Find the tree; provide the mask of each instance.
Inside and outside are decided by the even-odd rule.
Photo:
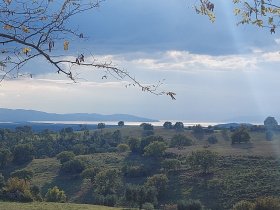
[[[34,172],[32,170],[24,169],[20,169],[22,170],[17,170],[11,173],[11,177],[16,177],[20,179],[26,180],[30,180],[29,181],[33,178]]]
[[[276,32],[276,28],[280,27],[279,26],[280,12],[280,7],[279,3],[269,0],[256,0],[252,1],[244,0],[233,0],[233,4],[235,5],[234,14],[240,18],[237,24],[249,24],[254,25],[261,28],[267,28],[271,34]],[[198,5],[195,5],[195,9],[198,14],[205,15],[209,17],[210,21],[215,22],[215,14],[214,12],[215,4],[208,0],[200,0]]]
[[[177,210],[202,210],[203,208],[203,206],[199,200],[190,200],[184,201],[186,200],[182,200],[178,202],[177,206]]]
[[[175,159],[165,159],[162,163],[162,167],[163,167],[165,171],[175,171],[181,168],[181,162],[179,160]]]
[[[21,164],[26,163],[32,160],[34,156],[34,148],[32,144],[19,144],[17,145],[16,145],[13,151],[13,162],[17,164]]]
[[[6,149],[0,149],[0,168],[2,168],[6,166],[12,159],[12,152],[11,154],[10,150]]]
[[[156,174],[151,177],[148,177],[147,181],[146,181],[145,185],[149,187],[154,187],[156,188],[159,195],[161,196],[166,192],[168,185],[169,180],[167,176],[164,174]]]
[[[166,144],[163,142],[156,141],[154,142],[153,142],[148,145],[144,148],[144,155],[147,156],[153,157],[155,158],[159,158],[163,156],[165,152],[165,151],[167,148]]]
[[[85,166],[84,162],[78,159],[74,159],[63,163],[61,167],[61,171],[64,173],[73,174],[80,174],[85,168]]]
[[[208,142],[208,143],[212,144],[216,144],[218,141],[217,137],[214,135],[210,136],[209,136],[207,140]]]
[[[1,193],[1,189],[5,186],[5,179],[3,175],[2,174],[1,172],[0,175],[0,191]]]
[[[172,129],[172,122],[166,121],[165,123],[164,121],[163,127],[166,129]]]
[[[132,153],[136,153],[140,151],[140,140],[137,138],[135,138],[131,137],[130,139],[129,137],[128,144],[130,149]]]
[[[264,121],[264,125],[267,131],[268,130],[272,130],[277,128],[278,127],[278,123],[274,117],[267,117]]]
[[[66,162],[74,159],[75,155],[72,151],[64,151],[60,153],[55,157],[59,160],[60,160],[61,165],[62,164]]]
[[[21,72],[22,67],[27,63],[38,58],[42,58],[53,67],[54,71],[65,75],[75,82],[77,78],[73,70],[76,67],[82,68],[83,67],[102,70],[104,74],[101,79],[105,79],[110,76],[113,78],[130,81],[129,85],[137,86],[143,91],[149,92],[158,95],[167,95],[174,99],[176,94],[172,92],[159,91],[158,88],[162,83],[161,81],[156,84],[148,85],[144,85],[137,81],[134,76],[131,76],[129,72],[120,68],[108,61],[98,61],[90,53],[86,54],[70,43],[70,40],[83,40],[88,38],[86,34],[77,30],[71,23],[72,18],[82,13],[100,6],[100,0],[77,0],[73,1],[67,0],[60,1],[44,0],[23,0],[17,1],[9,0],[5,0],[0,2],[0,35],[1,39],[0,44],[5,46],[0,50],[3,56],[0,60],[0,66],[3,73],[1,80],[8,78],[16,78],[20,76],[26,76],[33,77],[32,73]],[[77,56],[70,53],[76,52],[80,51]]]
[[[176,148],[181,149],[185,146],[191,146],[192,144],[192,140],[183,135],[179,134],[176,135],[171,138],[170,146],[173,147],[178,147]]]
[[[120,144],[117,146],[118,152],[122,153],[128,151],[129,150],[129,146],[126,144]]]
[[[67,197],[66,196],[64,191],[59,189],[56,185],[55,187],[51,188],[49,188],[45,196],[46,201],[49,202],[62,202],[62,203],[66,202]]]
[[[217,161],[217,154],[214,152],[207,150],[200,150],[198,151],[192,152],[192,153],[189,157],[189,161],[191,166],[195,169],[199,169],[201,170],[203,174],[205,174],[209,173],[210,169],[210,168],[215,166]]]
[[[194,137],[200,140],[204,138],[204,131],[203,127],[199,124],[194,126],[193,125],[192,130]]]
[[[119,127],[123,127],[124,125],[124,121],[119,121],[118,124]]]
[[[174,129],[178,131],[182,131],[184,128],[184,124],[181,122],[176,122],[174,126],[173,127]]]
[[[105,123],[98,123],[97,128],[102,130],[103,129],[105,128]]]
[[[242,142],[246,143],[249,142],[250,138],[250,136],[246,128],[245,127],[241,127],[236,130],[234,132],[231,137],[232,141],[232,144],[238,143],[242,143]]]

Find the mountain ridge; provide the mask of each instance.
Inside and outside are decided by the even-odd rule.
[[[0,108],[0,122],[17,122],[40,121],[116,121],[139,122],[157,122],[158,120],[142,117],[140,117],[128,114],[112,114],[108,115],[93,113],[75,113],[63,114],[51,113],[40,111],[35,110],[17,109]]]

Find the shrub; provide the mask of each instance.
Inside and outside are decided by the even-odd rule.
[[[179,134],[174,136],[171,139],[170,146],[173,147],[178,147],[178,149],[182,149],[185,146],[191,146],[192,144],[192,140],[184,136],[184,135]]]
[[[254,204],[248,201],[241,201],[237,203],[233,206],[233,210],[254,210]]]
[[[60,163],[63,164],[63,163],[74,159],[75,155],[73,152],[69,151],[64,151],[60,153],[55,157],[59,160],[60,160]]]
[[[145,185],[149,187],[155,187],[157,191],[160,196],[164,194],[167,189],[168,183],[169,182],[168,177],[164,174],[156,174],[151,177],[148,177],[147,181],[146,181]]]
[[[63,164],[61,168],[61,171],[64,173],[74,174],[78,174],[82,172],[85,168],[84,162],[78,159],[73,159],[75,160],[71,160],[64,163]]]
[[[118,152],[122,153],[128,151],[129,150],[129,146],[126,144],[120,144],[117,146]]]
[[[22,179],[16,178],[18,177],[15,177],[8,179],[6,186],[4,188],[3,193],[5,198],[12,201],[28,202],[32,202],[33,201],[33,197],[31,192],[30,189],[30,183],[27,181]]]
[[[151,203],[147,203],[147,202],[143,204],[142,207],[143,210],[154,210],[154,205]]]
[[[156,141],[149,144],[149,145],[144,148],[144,155],[147,156],[153,157],[156,158],[162,157],[164,155],[165,151],[167,148],[165,143],[163,142]]]
[[[198,151],[192,152],[192,153],[189,158],[189,160],[190,164],[193,168],[203,170],[201,171],[205,174],[209,172],[210,168],[215,166],[217,161],[217,155],[216,153],[209,150],[200,150]]]
[[[179,160],[175,159],[167,159],[162,162],[162,167],[165,168],[163,169],[167,171],[176,170],[180,169],[181,165],[181,162]]]
[[[203,207],[200,201],[198,200],[186,200],[188,201],[182,200],[184,201],[179,201],[177,205],[177,210],[202,210],[203,208]]]
[[[48,189],[48,190],[45,196],[46,201],[51,202],[66,202],[66,196],[64,191],[59,189],[56,185],[55,187]]]
[[[34,172],[31,170],[25,169],[21,169],[23,170],[17,170],[11,173],[11,177],[18,177],[19,179],[30,180],[33,178]]]
[[[218,141],[217,137],[213,135],[213,136],[208,137],[207,142],[208,140],[208,143],[212,144],[216,144]]]
[[[32,161],[34,157],[34,149],[32,145],[30,144],[19,144],[15,146],[13,153],[13,162],[17,164],[23,164]]]
[[[1,192],[1,188],[4,187],[5,183],[5,180],[3,175],[2,174],[1,172],[0,174],[0,190]]]
[[[258,198],[255,202],[255,205],[254,210],[279,210],[280,208],[280,200],[278,198],[270,197],[266,197],[262,198]]]

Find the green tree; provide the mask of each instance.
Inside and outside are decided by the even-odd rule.
[[[237,203],[233,206],[233,210],[254,210],[254,204],[252,202],[248,201],[241,201]]]
[[[199,124],[192,127],[193,136],[198,139],[200,140],[204,138],[204,134],[205,134],[203,127]]]
[[[85,179],[90,179],[93,184],[96,176],[100,171],[100,169],[96,167],[92,167],[94,168],[88,168],[84,170],[81,174],[82,178]]]
[[[64,173],[73,174],[78,174],[82,172],[85,168],[85,166],[84,162],[78,159],[74,159],[63,163],[61,167],[61,171]]]
[[[136,153],[140,151],[140,139],[131,137],[130,139],[129,137],[128,144],[130,149],[132,153]]]
[[[209,136],[207,140],[208,142],[208,143],[212,144],[216,144],[218,141],[217,137],[214,135],[210,135],[212,136]]]
[[[34,146],[33,148],[32,144],[19,144],[15,146],[13,152],[13,162],[17,164],[22,164],[32,161],[34,157]]]
[[[183,147],[187,146],[191,146],[192,144],[192,140],[183,135],[179,134],[176,134],[178,135],[174,135],[171,139],[170,144],[171,147],[177,147],[179,149],[183,149]]]
[[[51,188],[49,188],[45,196],[45,200],[48,202],[59,202],[63,203],[66,202],[67,198],[64,191],[59,189],[56,185],[55,187]]]
[[[96,175],[94,183],[95,185],[95,191],[99,194],[105,195],[118,193],[117,192],[121,186],[122,181],[121,183],[120,171],[119,171],[115,169],[108,169],[101,171]]]
[[[244,143],[242,142],[246,143],[249,142],[250,138],[250,136],[246,128],[242,126],[242,127],[239,128],[235,130],[231,137],[232,140],[232,144],[239,143]]]
[[[101,130],[105,128],[105,123],[98,123],[97,125],[97,129],[101,129]]]
[[[3,175],[2,174],[1,172],[0,175],[0,192],[1,194],[1,190],[5,185],[5,179]]]
[[[60,163],[63,164],[63,163],[74,159],[75,155],[72,151],[64,151],[60,153],[55,157],[59,160],[60,160]]]
[[[177,210],[202,210],[203,208],[203,206],[199,200],[186,200],[188,201],[183,200],[181,201],[179,201],[177,205]]]
[[[163,127],[166,129],[172,129],[173,128],[172,123],[173,122],[166,121],[165,123],[164,121]]]
[[[2,168],[6,166],[12,159],[12,154],[9,149],[0,149],[0,168]]]
[[[181,162],[179,160],[175,159],[165,159],[162,163],[162,167],[163,167],[165,171],[175,171],[181,168]]]
[[[124,121],[119,121],[118,124],[119,127],[123,127],[124,125]]]
[[[20,169],[22,170],[17,170],[11,173],[11,177],[16,177],[20,179],[26,180],[30,180],[29,181],[33,178],[34,172],[32,170],[26,169]]]
[[[164,195],[165,191],[166,192],[168,185],[169,180],[167,176],[164,174],[156,174],[152,176],[147,178],[147,181],[145,182],[145,186],[151,187],[155,187],[156,188],[159,195],[160,196]]]
[[[120,144],[117,146],[118,152],[122,153],[125,152],[127,152],[129,150],[129,146],[126,144]]]
[[[183,131],[184,127],[184,124],[181,122],[176,122],[173,127],[176,131]]]
[[[205,174],[209,173],[210,169],[210,168],[215,166],[217,162],[217,154],[214,152],[207,150],[197,150],[199,151],[192,152],[192,153],[189,157],[189,162],[191,166],[195,169],[197,169],[201,170],[201,172]]]
[[[165,151],[167,148],[166,144],[163,142],[156,141],[149,144],[149,145],[144,148],[144,155],[147,156],[151,157],[158,158],[162,157],[165,153]]]

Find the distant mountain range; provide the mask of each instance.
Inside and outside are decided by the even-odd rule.
[[[38,111],[32,110],[16,109],[12,109],[0,108],[0,122],[18,122],[41,121],[115,121],[138,122],[156,122],[159,120],[150,119],[131,115],[125,114],[119,114],[105,115],[93,113],[83,113],[63,114],[49,113]]]

